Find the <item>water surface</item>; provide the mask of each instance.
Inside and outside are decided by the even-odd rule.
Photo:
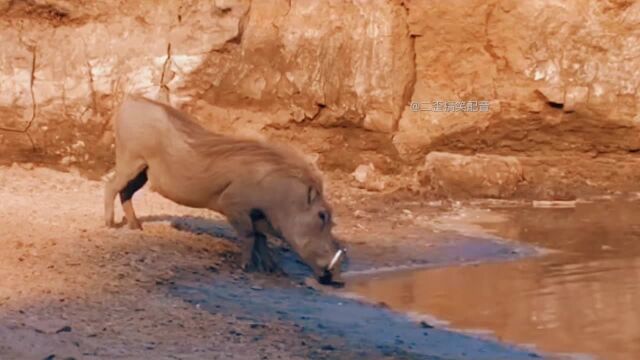
[[[398,310],[431,315],[446,322],[455,329],[489,332],[498,339],[521,344],[531,344],[544,351],[560,353],[579,353],[592,358],[620,360],[640,359],[640,202],[611,201],[606,202],[579,204],[574,208],[555,209],[517,208],[491,209],[489,218],[475,212],[464,220],[481,225],[488,231],[500,236],[553,250],[550,254],[525,260],[399,272],[351,279],[348,290],[384,303]]]

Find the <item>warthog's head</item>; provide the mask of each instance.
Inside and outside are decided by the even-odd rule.
[[[287,189],[287,194],[280,199],[285,211],[281,212],[278,223],[281,234],[306,264],[310,266],[319,282],[323,284],[333,284],[340,281],[341,264],[346,260],[346,252],[332,233],[333,221],[331,209],[320,192],[313,186],[300,186],[303,184],[296,184]]]

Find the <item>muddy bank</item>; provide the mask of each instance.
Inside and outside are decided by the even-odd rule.
[[[293,275],[285,279],[243,273],[236,268],[238,249],[224,219],[213,213],[180,207],[144,190],[135,199],[145,226],[144,232],[102,228],[101,183],[86,180],[78,175],[39,168],[28,170],[16,166],[0,169],[0,236],[3,246],[0,256],[0,356],[4,359],[42,359],[55,354],[55,359],[158,358],[198,359],[205,358],[287,358],[386,358],[479,359],[501,354],[511,359],[535,357],[527,350],[430,328],[380,307],[373,307],[309,289],[303,281],[308,271],[294,260],[290,252],[284,252],[285,269]],[[418,202],[381,209],[374,199],[355,216],[350,204],[363,203],[363,199],[340,188],[333,192],[342,221],[337,229],[340,236],[348,240],[354,256],[352,268],[363,270],[373,265],[395,265],[410,258],[407,250],[392,244],[415,243],[418,237],[428,257],[414,256],[414,262],[462,261],[513,256],[513,247],[497,242],[477,242],[468,237],[466,245],[452,236],[418,231],[437,209],[420,212]],[[394,239],[389,236],[405,225],[409,231]],[[467,258],[459,258],[460,248],[469,249]],[[383,330],[393,330],[393,337],[382,336]],[[388,214],[388,223],[378,220]]]
[[[324,294],[315,289],[304,286],[292,286],[286,282],[269,279],[252,278],[248,281],[241,279],[230,279],[220,275],[200,274],[189,273],[179,277],[170,287],[170,294],[185,300],[196,307],[213,313],[230,314],[253,322],[254,327],[269,329],[274,318],[293,325],[303,337],[309,337],[318,341],[301,340],[301,345],[307,345],[311,358],[333,358],[337,359],[358,358],[424,359],[438,360],[443,359],[530,359],[541,357],[532,351],[436,328],[425,322],[421,323],[379,306],[374,306],[358,301]]]

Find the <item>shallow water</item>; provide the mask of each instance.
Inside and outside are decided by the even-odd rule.
[[[640,360],[640,202],[615,202],[577,204],[576,208],[554,209],[514,208],[489,210],[490,217],[476,211],[465,219],[499,236],[558,251],[539,257],[516,261],[399,272],[350,279],[347,289],[400,310],[433,316],[448,323],[455,329],[489,332],[498,339],[519,344],[531,344],[546,352],[580,354],[586,358]]]

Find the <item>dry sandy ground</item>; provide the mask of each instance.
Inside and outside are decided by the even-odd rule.
[[[183,359],[198,358],[304,358],[307,350],[299,344],[306,339],[296,335],[297,329],[287,324],[271,324],[269,331],[252,328],[250,322],[198,310],[178,299],[168,296],[156,285],[172,278],[174,270],[182,267],[206,269],[211,266],[220,266],[224,253],[237,250],[227,240],[175,230],[165,222],[147,222],[143,233],[122,229],[106,229],[102,224],[102,183],[85,180],[77,175],[42,169],[26,170],[15,166],[11,168],[0,168],[0,353],[0,359],[42,359],[55,354],[55,359],[100,357],[105,358],[171,358],[168,353]],[[213,213],[182,208],[151,193],[142,193],[135,199],[141,215],[190,215],[223,218]],[[241,333],[246,336],[235,336],[230,331]],[[252,340],[259,334],[260,340]]]
[[[134,202],[145,228],[143,232],[104,228],[102,217],[102,182],[87,180],[76,173],[64,173],[48,169],[14,165],[0,168],[0,351],[0,359],[131,358],[231,359],[294,358],[323,357],[322,339],[300,333],[294,325],[275,319],[266,330],[247,320],[200,310],[177,298],[170,296],[160,284],[170,282],[177,269],[196,269],[203,271],[228,268],[237,254],[237,247],[228,240],[176,230],[166,220],[167,216],[192,216],[224,221],[223,216],[207,211],[183,208],[144,189],[135,197]],[[345,222],[340,233],[356,242],[368,222],[377,219],[378,215],[365,209],[353,213],[349,206],[357,201],[338,191],[333,196],[346,205],[339,208]],[[397,212],[394,224],[403,224],[411,211]],[[372,203],[369,208],[372,212],[380,206]],[[379,239],[386,238],[381,231]]]

